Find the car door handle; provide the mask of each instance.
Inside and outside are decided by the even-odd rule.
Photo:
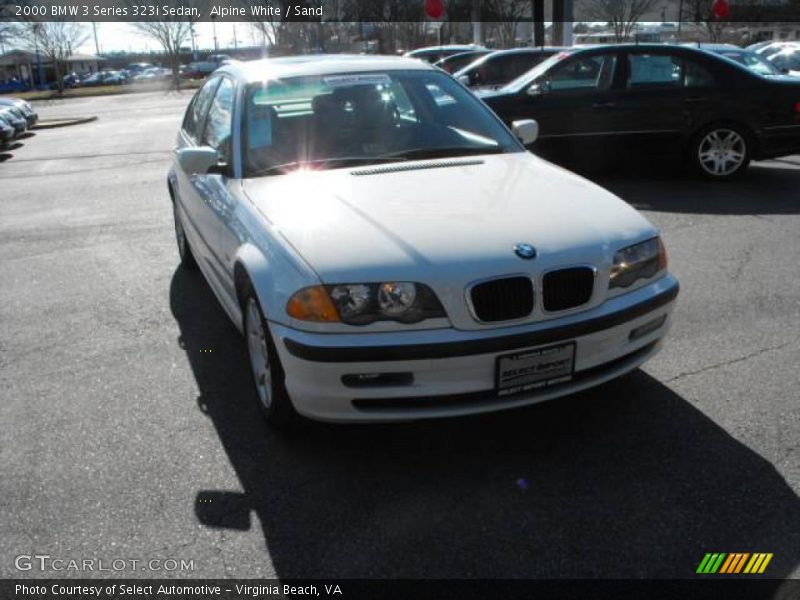
[[[602,101],[592,104],[592,108],[597,108],[595,109],[604,108],[612,108],[616,106],[616,103],[609,101]]]
[[[705,97],[688,97],[684,99],[684,102],[689,103],[698,103],[707,102],[709,98]]]

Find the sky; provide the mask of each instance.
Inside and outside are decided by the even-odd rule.
[[[162,50],[158,43],[136,31],[130,23],[120,22],[96,22],[98,41],[100,52]],[[228,23],[216,23],[216,31],[219,48],[234,46],[234,30],[239,45],[252,45],[260,42],[260,37],[253,37],[250,24],[244,22],[240,23]],[[214,41],[213,24],[209,22],[199,22],[195,24],[196,44],[200,51],[214,49]],[[90,24],[86,23],[89,36],[85,44],[80,47],[78,51],[82,53],[95,54],[96,50]],[[187,39],[185,46],[190,47],[192,43]]]

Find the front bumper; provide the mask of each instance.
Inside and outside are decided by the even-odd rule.
[[[646,286],[614,298],[591,310],[544,322],[492,330],[468,331],[445,329],[387,333],[323,334],[300,331],[273,322],[270,326],[285,373],[287,389],[298,412],[310,418],[329,421],[390,421],[463,415],[517,407],[565,395],[600,384],[638,367],[659,350],[661,340],[671,325],[670,317],[679,288],[677,280],[670,274]],[[499,399],[494,389],[497,356],[561,342],[576,342],[575,372],[571,381]],[[387,373],[373,386],[367,381],[354,386],[353,377]],[[632,331],[642,328],[644,333],[632,339]]]

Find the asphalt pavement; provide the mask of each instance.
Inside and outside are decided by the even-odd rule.
[[[166,186],[169,152],[190,95],[153,93],[42,103],[38,107],[43,118],[98,115],[96,122],[38,132],[0,154],[0,577],[108,576],[107,572],[18,571],[14,562],[18,555],[45,554],[64,559],[191,559],[193,569],[160,571],[124,568],[125,577],[691,577],[706,552],[774,552],[766,575],[776,578],[800,575],[800,156],[754,165],[739,182],[705,184],[659,164],[598,175],[598,181],[641,210],[663,230],[672,269],[683,284],[666,348],[640,371],[585,393],[524,409],[471,418],[390,425],[341,426],[307,423],[282,436],[268,431],[257,416],[242,341],[199,274],[179,269]]]

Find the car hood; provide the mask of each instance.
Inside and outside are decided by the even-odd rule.
[[[525,273],[534,276],[556,266],[590,264],[606,277],[616,250],[656,234],[655,228],[634,209],[605,190],[580,177],[525,152],[508,154],[377,165],[355,168],[300,172],[243,180],[245,193],[325,283],[366,282],[393,280],[422,282],[431,285],[441,297],[450,295],[462,298],[465,284],[498,275]],[[533,260],[522,260],[512,250],[517,243],[533,244],[539,255]]]

